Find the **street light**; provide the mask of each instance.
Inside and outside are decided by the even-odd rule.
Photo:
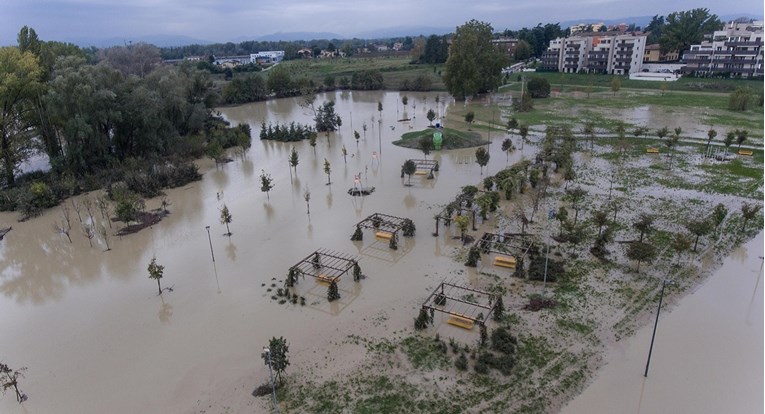
[[[666,286],[675,283],[671,280],[664,280],[662,286],[659,303],[656,316],[650,347],[645,370],[644,377],[647,377],[648,372],[649,368],[652,351],[653,346],[660,312],[664,293]]]
[[[209,224],[206,228],[208,235],[208,240],[209,242],[212,259],[213,262],[215,262],[215,259],[212,245],[211,240],[210,231],[210,227]]]
[[[272,388],[272,394],[274,405],[274,410],[276,414],[278,414],[278,405],[275,392],[275,385],[273,377],[272,366],[271,355],[270,350],[268,347],[264,347],[263,350],[264,354],[268,355],[268,360],[270,377]]]

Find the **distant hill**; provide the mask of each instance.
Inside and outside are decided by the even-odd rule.
[[[196,44],[205,45],[215,43],[207,40],[198,39],[187,36],[179,35],[148,35],[144,36],[101,38],[80,38],[64,39],[64,41],[73,43],[81,47],[87,47],[94,46],[98,48],[103,48],[115,46],[122,46],[132,43],[147,43],[159,47],[175,47]]]
[[[412,37],[421,35],[425,36],[436,35],[443,35],[453,33],[457,27],[440,27],[418,26],[395,26],[397,27],[392,27],[377,29],[355,34],[353,37],[363,39],[383,39],[401,37],[412,36]]]
[[[611,25],[623,23],[630,24],[634,24],[641,27],[641,28],[646,26],[651,22],[653,15],[648,16],[636,16],[612,19],[587,18],[581,19],[562,21],[560,23],[560,28],[565,29],[576,24],[587,23],[604,23],[607,25]],[[728,22],[742,17],[757,20],[762,20],[764,16],[748,13],[721,15],[717,17],[723,22]]]
[[[248,39],[245,40],[268,41],[305,41],[327,39],[344,39],[348,37],[346,36],[335,33],[325,32],[279,32]]]

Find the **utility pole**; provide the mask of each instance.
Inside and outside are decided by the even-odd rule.
[[[273,377],[272,366],[272,362],[271,357],[270,348],[266,347],[264,347],[263,352],[268,355],[268,360],[270,377],[272,388],[272,394],[274,406],[274,413],[278,414],[278,405],[276,397],[275,389],[275,385]]]
[[[666,286],[675,282],[668,280],[664,280],[662,284],[662,288],[660,293],[659,304],[657,310],[654,328],[653,327],[653,332],[647,360],[645,372],[643,377],[647,377],[648,372],[651,358],[652,350],[654,344],[655,336],[659,318],[663,297]]]
[[[209,224],[206,228],[208,235],[208,240],[209,242],[212,259],[213,262],[215,262],[215,259],[212,245],[211,241],[210,232],[210,227]]]

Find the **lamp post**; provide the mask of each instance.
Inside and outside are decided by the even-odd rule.
[[[264,354],[268,355],[268,360],[270,377],[272,388],[272,394],[274,406],[274,413],[278,414],[278,405],[275,392],[275,384],[273,378],[272,365],[270,349],[268,347],[264,347],[263,350]]]
[[[208,240],[209,242],[212,259],[213,262],[215,262],[215,259],[212,245],[211,240],[210,231],[210,227],[209,224],[206,228],[208,235]]]
[[[659,318],[664,292],[667,285],[674,283],[673,281],[669,280],[664,280],[662,286],[660,294],[659,304],[657,310],[656,318],[649,350],[644,377],[647,377],[648,372],[651,358],[652,350],[654,344],[655,336]]]

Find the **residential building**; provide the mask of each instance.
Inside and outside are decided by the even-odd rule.
[[[650,44],[645,46],[643,57],[643,63],[668,62],[675,62],[679,60],[679,54],[677,50],[671,51],[665,53],[661,52],[659,44]]]
[[[611,33],[581,33],[580,35],[552,40],[547,50],[542,56],[542,68],[546,70],[555,70],[568,73],[587,72],[592,72],[622,75],[641,71],[643,52],[645,46],[646,36],[642,35]]]
[[[492,45],[501,50],[508,56],[513,56],[516,47],[518,43],[518,39],[514,38],[505,37],[501,37],[496,39],[492,39]]]
[[[262,51],[254,54],[250,54],[250,59],[251,63],[277,63],[282,61],[284,57],[284,51]]]
[[[700,44],[691,46],[690,50],[684,53],[683,60],[685,64],[684,73],[692,73],[702,75],[722,75],[747,78],[763,76],[763,21],[747,22],[734,22],[727,23],[725,29],[713,33],[710,40],[704,41]]]

